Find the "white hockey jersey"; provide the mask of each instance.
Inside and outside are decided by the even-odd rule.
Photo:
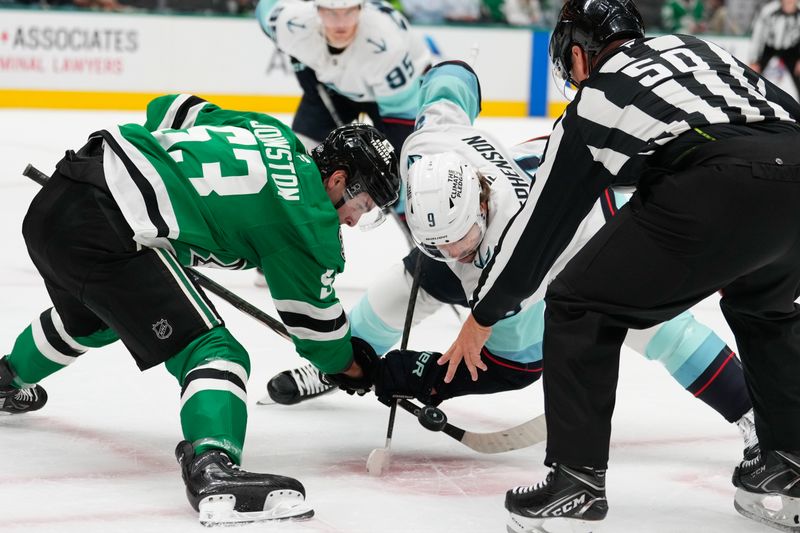
[[[530,168],[536,168],[546,145],[546,139],[532,139],[508,149],[491,134],[472,125],[479,109],[477,78],[470,79],[464,75],[469,72],[460,66],[444,64],[427,74],[422,87],[422,104],[415,131],[405,142],[401,155],[401,176],[405,183],[411,164],[422,156],[453,151],[469,162],[491,185],[486,234],[472,264],[447,263],[461,281],[468,301],[475,290],[483,267],[488,263],[509,221],[527,200],[534,176],[527,173],[520,165],[528,167],[525,160],[531,160]],[[554,264],[548,277],[539,289],[521,305],[520,310],[543,299],[547,284],[606,221],[599,201],[580,226],[569,245]]]
[[[256,10],[256,16],[263,30],[279,49],[313,70],[318,80],[329,88],[354,101],[360,102],[375,101],[378,105],[381,116],[414,119],[417,113],[418,79],[431,62],[431,55],[422,37],[411,30],[406,19],[386,2],[369,1],[364,4],[355,38],[349,46],[338,54],[331,54],[326,41],[321,21],[313,2],[293,0],[260,0]]]

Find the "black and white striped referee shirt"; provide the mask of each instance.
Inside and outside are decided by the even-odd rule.
[[[689,130],[717,124],[738,125],[780,121],[790,124],[800,121],[800,105],[788,95],[755,73],[718,46],[691,36],[670,35],[656,38],[630,40],[602,59],[554,127],[542,162],[535,176],[528,201],[509,223],[471,298],[473,314],[480,324],[490,325],[516,311],[522,302],[539,288],[551,267],[570,241],[580,223],[604,189],[616,185],[636,185],[648,157],[661,147]]]
[[[780,51],[800,47],[800,2],[798,2],[798,10],[791,14],[783,13],[780,0],[776,0],[766,4],[760,11],[753,25],[751,44],[751,60],[755,62],[759,61],[766,47]]]

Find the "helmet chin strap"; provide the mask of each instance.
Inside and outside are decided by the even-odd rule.
[[[335,209],[337,209],[337,210],[345,204],[346,202],[345,198],[345,194],[343,193],[339,201],[334,204]]]

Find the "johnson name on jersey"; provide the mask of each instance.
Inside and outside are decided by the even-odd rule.
[[[401,156],[401,176],[406,181],[409,167],[422,156],[451,151],[468,161],[490,184],[491,191],[486,233],[478,249],[475,260],[469,264],[455,262],[447,264],[460,279],[468,299],[476,289],[482,270],[491,259],[508,223],[528,200],[536,168],[543,155],[547,139],[532,139],[508,149],[494,136],[472,125],[480,109],[480,90],[476,75],[463,63],[443,63],[430,70],[424,77],[421,92],[421,107],[415,131],[405,142]],[[599,201],[576,232],[572,242],[554,265],[553,276],[605,222]],[[542,299],[546,286],[543,282],[541,288],[519,306],[518,310]]]

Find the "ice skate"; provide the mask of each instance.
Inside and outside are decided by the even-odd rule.
[[[780,451],[767,451],[750,460],[744,461],[735,469],[732,480],[737,489],[734,499],[734,508],[744,516],[783,531],[800,532],[800,453]]]
[[[599,470],[587,467],[569,467],[557,464],[552,467],[545,480],[533,486],[523,486],[514,488],[506,493],[505,507],[510,513],[507,528],[510,533],[588,533],[597,530],[598,522],[605,518],[608,508],[605,492],[605,470]]]
[[[47,395],[45,390],[41,386],[37,385],[27,388],[19,389],[12,386],[11,383],[15,377],[15,373],[8,364],[5,358],[0,358],[0,413],[13,414],[18,414],[35,411],[44,406],[47,401]]]
[[[269,380],[267,387],[267,396],[258,402],[261,405],[275,403],[285,405],[291,405],[336,390],[335,386],[322,381],[320,372],[313,365],[309,364],[298,368],[282,371]]]
[[[175,454],[180,465],[188,499],[193,508],[198,511],[200,523],[207,526],[293,519],[297,520],[311,518],[315,512],[305,503],[305,491],[303,485],[295,479],[278,475],[247,472],[233,463],[225,452],[218,450],[210,450],[196,457],[191,443],[183,441],[178,444]]]
[[[754,420],[754,414],[752,409],[751,409],[741,417],[736,423],[742,436],[744,443],[743,457],[745,462],[746,461],[757,458],[760,453],[759,441],[756,432]]]

